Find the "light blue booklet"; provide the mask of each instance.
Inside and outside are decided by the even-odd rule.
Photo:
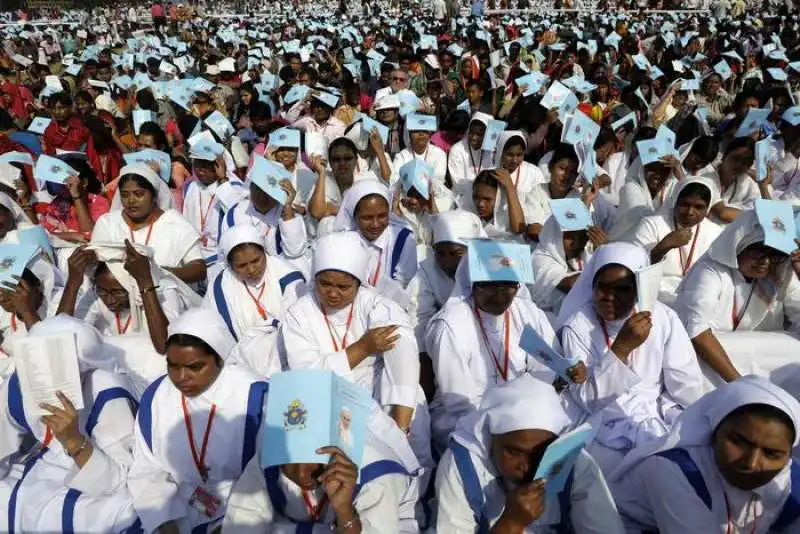
[[[547,367],[568,383],[572,383],[571,378],[567,375],[567,370],[577,364],[578,360],[574,358],[570,359],[563,356],[558,353],[548,344],[543,340],[533,327],[526,325],[520,338],[519,345],[523,350],[539,362]]]
[[[755,143],[755,157],[756,177],[757,181],[762,181],[767,177],[768,171],[768,158],[770,149],[774,141],[771,135]]]
[[[755,203],[755,209],[759,223],[764,231],[764,244],[790,255],[797,247],[795,241],[796,231],[793,210],[790,204],[774,200],[757,199]]]
[[[124,154],[123,158],[126,164],[142,163],[146,165],[150,162],[155,162],[159,166],[158,175],[165,183],[169,184],[171,173],[172,164],[171,157],[165,152],[150,148],[131,153]]]
[[[38,225],[17,229],[17,236],[20,244],[27,245],[33,245],[38,247],[48,255],[53,263],[55,263],[55,258],[53,249],[46,230],[41,226]]]
[[[548,496],[557,494],[563,490],[568,477],[580,452],[594,436],[595,430],[587,423],[566,434],[562,435],[555,441],[549,445],[539,463],[534,480],[545,479],[545,491]]]
[[[371,407],[373,401],[368,391],[330,371],[320,370],[294,370],[273,375],[270,380],[265,426],[261,436],[262,442],[260,463],[262,468],[293,463],[328,463],[328,455],[317,454],[316,450],[322,447],[335,446],[342,450],[354,464],[360,467]]]
[[[15,277],[21,277],[25,268],[31,259],[36,255],[39,250],[39,246],[31,244],[0,244],[0,285],[8,284],[15,287],[18,283]]]

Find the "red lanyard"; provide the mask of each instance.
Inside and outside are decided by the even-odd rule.
[[[258,296],[254,296],[247,285],[243,282],[248,293],[248,294],[253,301],[256,307],[259,314],[263,320],[267,320],[267,315],[261,303],[261,299],[264,293],[266,286],[266,282],[262,283]]]
[[[45,429],[45,435],[41,447],[43,449],[47,448],[51,442],[53,438],[53,433],[50,427],[46,426]]]
[[[199,457],[197,452],[194,438],[194,434],[191,419],[187,408],[186,397],[182,395],[182,406],[185,424],[187,431],[192,458],[204,483],[208,478],[208,469],[205,464],[205,459],[210,432],[215,414],[217,404],[213,404],[209,412],[207,423],[204,433]]]
[[[734,534],[737,532],[733,528],[731,518],[729,505],[728,500],[726,494],[725,498],[727,518],[727,523],[726,534]],[[755,534],[757,529],[756,516],[756,512],[754,504],[754,497],[751,497],[748,503],[748,512],[752,505],[753,515],[753,525],[751,530],[751,534]]]
[[[342,350],[347,349],[347,336],[352,320],[353,315],[354,301],[350,308],[346,324],[345,332],[341,342]],[[339,346],[336,340],[336,337],[330,323],[328,319],[327,313],[323,305],[322,307],[323,315],[325,319],[331,338],[333,346],[335,352],[339,352]]]
[[[127,331],[131,323],[132,317],[132,312],[129,316],[125,324],[124,328],[122,327],[120,318],[119,313],[115,312],[116,327],[119,335],[124,335]]]
[[[201,235],[204,231],[205,227],[208,216],[211,210],[211,206],[214,200],[215,200],[216,194],[212,194],[209,200],[205,214],[202,209],[202,205],[201,201],[199,206],[200,214],[201,223],[200,230]],[[204,236],[202,239],[205,246],[207,243],[207,238]]]
[[[11,316],[11,326],[12,332],[16,332],[17,330],[17,322],[16,315],[12,313]]]
[[[327,494],[323,494],[323,495],[318,504],[315,507],[312,503],[311,496],[310,492],[304,490],[302,493],[304,503],[308,511],[309,517],[312,522],[318,522],[322,516],[322,512],[325,507],[327,503]]]
[[[685,276],[688,270],[691,266],[696,244],[700,231],[700,225],[699,222],[696,226],[695,232],[689,253],[688,258],[684,261],[683,251],[683,247],[678,247],[682,272],[682,276]]]
[[[504,361],[501,368],[500,362],[491,346],[476,303],[474,306],[474,312],[482,332],[485,344],[492,356],[496,369],[505,382],[508,380],[509,358],[510,334],[509,313],[507,310],[504,314],[505,331],[504,350]]]
[[[733,331],[736,331],[747,309],[748,308],[754,292],[756,284],[755,280],[752,285],[751,290],[748,297],[740,317],[736,300],[736,290],[734,286],[734,298],[732,314]]]
[[[607,328],[606,323],[602,316],[601,317],[598,312],[597,317],[599,322],[602,329],[607,347],[610,351],[612,344],[609,334]],[[632,311],[632,315],[636,313],[635,306]],[[631,361],[632,353],[629,357],[629,361]]]
[[[380,256],[379,259],[376,269],[373,274],[370,278],[369,281],[369,285],[375,288],[380,273],[382,262],[382,251]]]
[[[469,153],[470,158],[473,170],[473,171],[476,175],[481,171],[482,165],[482,159],[483,151],[481,148],[481,155],[479,158],[479,164],[477,165],[475,164],[474,159],[472,152],[473,152],[471,148],[467,144],[467,149]]]
[[[144,245],[149,245],[149,244],[155,220],[156,219],[151,217],[152,219],[149,225],[145,240]],[[134,235],[134,230],[132,226],[133,225],[129,225],[130,239],[132,243],[136,243]]]

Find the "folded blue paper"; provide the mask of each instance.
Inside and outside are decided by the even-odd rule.
[[[284,127],[272,132],[269,137],[269,145],[273,147],[282,147],[299,149],[301,144],[300,134],[300,130],[288,127]]]
[[[126,164],[140,163],[147,164],[154,161],[158,166],[158,175],[165,183],[169,184],[171,176],[172,161],[170,156],[165,152],[153,149],[144,149],[139,151],[122,155]]]
[[[377,130],[383,144],[388,143],[389,131],[388,127],[365,114],[359,113],[356,118],[362,121],[362,136],[369,136],[373,129]]]
[[[287,180],[291,181],[292,177],[291,173],[279,163],[267,159],[257,154],[253,155],[253,163],[247,174],[248,180],[280,204],[284,205],[288,199],[288,194],[280,185],[281,180]]]
[[[530,247],[524,244],[498,241],[489,239],[471,239],[468,244],[468,260],[469,276],[472,283],[478,282],[491,281],[499,282],[503,281],[530,284],[534,282]]]
[[[578,231],[588,229],[592,224],[591,214],[586,206],[580,198],[570,197],[571,198],[555,199],[550,201],[551,210],[562,231]]]
[[[355,465],[361,467],[363,450],[368,430],[367,426],[373,402],[369,393],[360,386],[329,371],[321,370],[296,370],[276,374],[271,377],[266,410],[266,419],[261,438],[262,442],[260,462],[262,468],[296,463],[328,463],[329,457],[316,452],[320,447],[335,446],[342,450]]]
[[[417,158],[414,158],[402,166],[399,170],[400,177],[403,189],[406,194],[413,188],[425,199],[429,199],[430,178],[432,171],[431,166],[424,161]]]
[[[735,134],[735,137],[743,137],[753,135],[768,124],[768,118],[771,112],[771,109],[754,108],[750,108],[747,114]]]
[[[62,160],[56,158],[48,155],[43,154],[39,156],[33,172],[35,179],[41,182],[48,182],[58,184],[64,184],[69,176],[79,176],[78,172]]]
[[[300,84],[295,84],[285,94],[283,99],[285,103],[289,104],[293,104],[305,98],[310,90],[308,86]]]
[[[600,132],[600,125],[595,122],[583,113],[579,111],[576,111],[571,117],[567,117],[567,121],[564,127],[563,142],[574,145],[583,142],[589,145],[593,145]]]
[[[29,153],[17,151],[12,151],[0,155],[0,162],[9,163],[18,163],[30,166],[34,166],[33,156]]]
[[[755,205],[756,213],[765,235],[763,244],[790,255],[797,247],[795,241],[796,233],[793,209],[791,204],[773,200],[757,199]]]
[[[37,225],[17,229],[17,237],[20,244],[27,245],[31,245],[37,247],[47,254],[51,261],[55,263],[56,259],[52,245],[49,239],[47,231],[41,226]]]
[[[659,161],[663,158],[675,152],[674,147],[670,145],[669,139],[664,137],[657,137],[649,140],[637,141],[637,147],[642,165],[647,165]]]
[[[399,111],[400,115],[404,117],[412,113],[416,112],[421,104],[421,102],[417,96],[411,90],[402,90],[396,93],[400,104]]]
[[[434,133],[437,129],[437,119],[435,115],[428,115],[416,113],[410,113],[406,118],[406,128],[408,132],[420,131]]]
[[[516,79],[515,82],[518,87],[527,86],[525,91],[521,96],[529,96],[539,92],[548,79],[547,75],[537,72],[531,73]]]
[[[572,94],[569,88],[558,81],[554,81],[553,83],[543,97],[541,101],[541,106],[549,110],[560,108],[565,102],[567,96]]]
[[[587,423],[561,436],[547,447],[534,476],[534,480],[545,479],[545,491],[548,496],[555,495],[562,491],[578,457],[581,451],[594,436],[595,432]]]
[[[572,381],[566,372],[578,363],[578,359],[574,359],[567,358],[556,352],[550,345],[546,343],[534,328],[529,325],[526,325],[520,338],[519,347],[539,362],[544,365],[565,381],[571,383]]]
[[[15,277],[21,277],[26,266],[36,255],[40,251],[40,247],[35,244],[0,244],[0,284],[8,284],[14,286],[18,283]]]
[[[28,126],[27,130],[41,135],[43,134],[53,119],[42,117],[35,117]]]
[[[489,120],[485,130],[485,132],[481,149],[489,152],[493,151],[497,148],[497,144],[500,134],[507,128],[507,123],[499,120]]]
[[[773,143],[773,137],[769,136],[755,144],[755,159],[756,177],[757,181],[762,181],[767,177],[768,171],[768,156]]]
[[[134,134],[139,135],[141,126],[147,122],[155,122],[155,115],[152,111],[143,109],[137,109],[133,111],[132,118],[133,118]]]
[[[216,110],[208,116],[204,121],[207,126],[213,131],[220,140],[224,140],[235,133],[235,129],[228,119],[223,114],[217,110]]]

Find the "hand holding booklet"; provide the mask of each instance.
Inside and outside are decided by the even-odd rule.
[[[563,490],[570,472],[573,468],[580,452],[594,436],[595,431],[588,423],[578,427],[572,431],[562,435],[555,441],[548,446],[540,462],[533,480],[545,479],[545,491],[547,495],[557,494]]]
[[[660,289],[660,285],[663,274],[663,264],[659,262],[644,268],[635,273],[638,301],[638,311],[643,311],[652,312],[656,301],[657,301]]]
[[[302,463],[328,463],[328,456],[316,453],[321,447],[334,446],[342,450],[354,464],[360,467],[369,418],[373,400],[365,389],[329,371],[319,370],[297,370],[280,373],[271,377],[267,402],[265,426],[261,436],[262,442],[260,462],[263,468],[279,465]]]
[[[580,360],[567,358],[559,354],[548,345],[530,325],[526,325],[520,339],[519,346],[538,361],[550,369],[563,379],[569,383],[573,382],[569,376],[567,370],[578,364]]]

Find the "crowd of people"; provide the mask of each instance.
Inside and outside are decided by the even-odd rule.
[[[0,438],[0,532],[150,533],[363,532],[673,534],[800,533],[800,466],[791,459],[800,438],[800,223],[793,218],[800,199],[800,18],[790,3],[747,11],[719,1],[702,13],[617,11],[490,14],[483,4],[434,1],[430,5],[386,3],[289,3],[247,16],[217,7],[152,4],[59,13],[65,23],[34,25],[23,19],[0,26]],[[361,462],[333,446],[318,450],[330,461],[264,467],[259,451],[287,444],[263,439],[271,376],[301,369],[325,369],[364,388],[374,399]],[[32,401],[25,346],[59,334],[74,335],[83,403],[53,390],[57,404]],[[546,450],[560,436],[588,425],[593,433],[556,490],[536,474]],[[563,373],[529,344],[531,336],[569,364]]]

